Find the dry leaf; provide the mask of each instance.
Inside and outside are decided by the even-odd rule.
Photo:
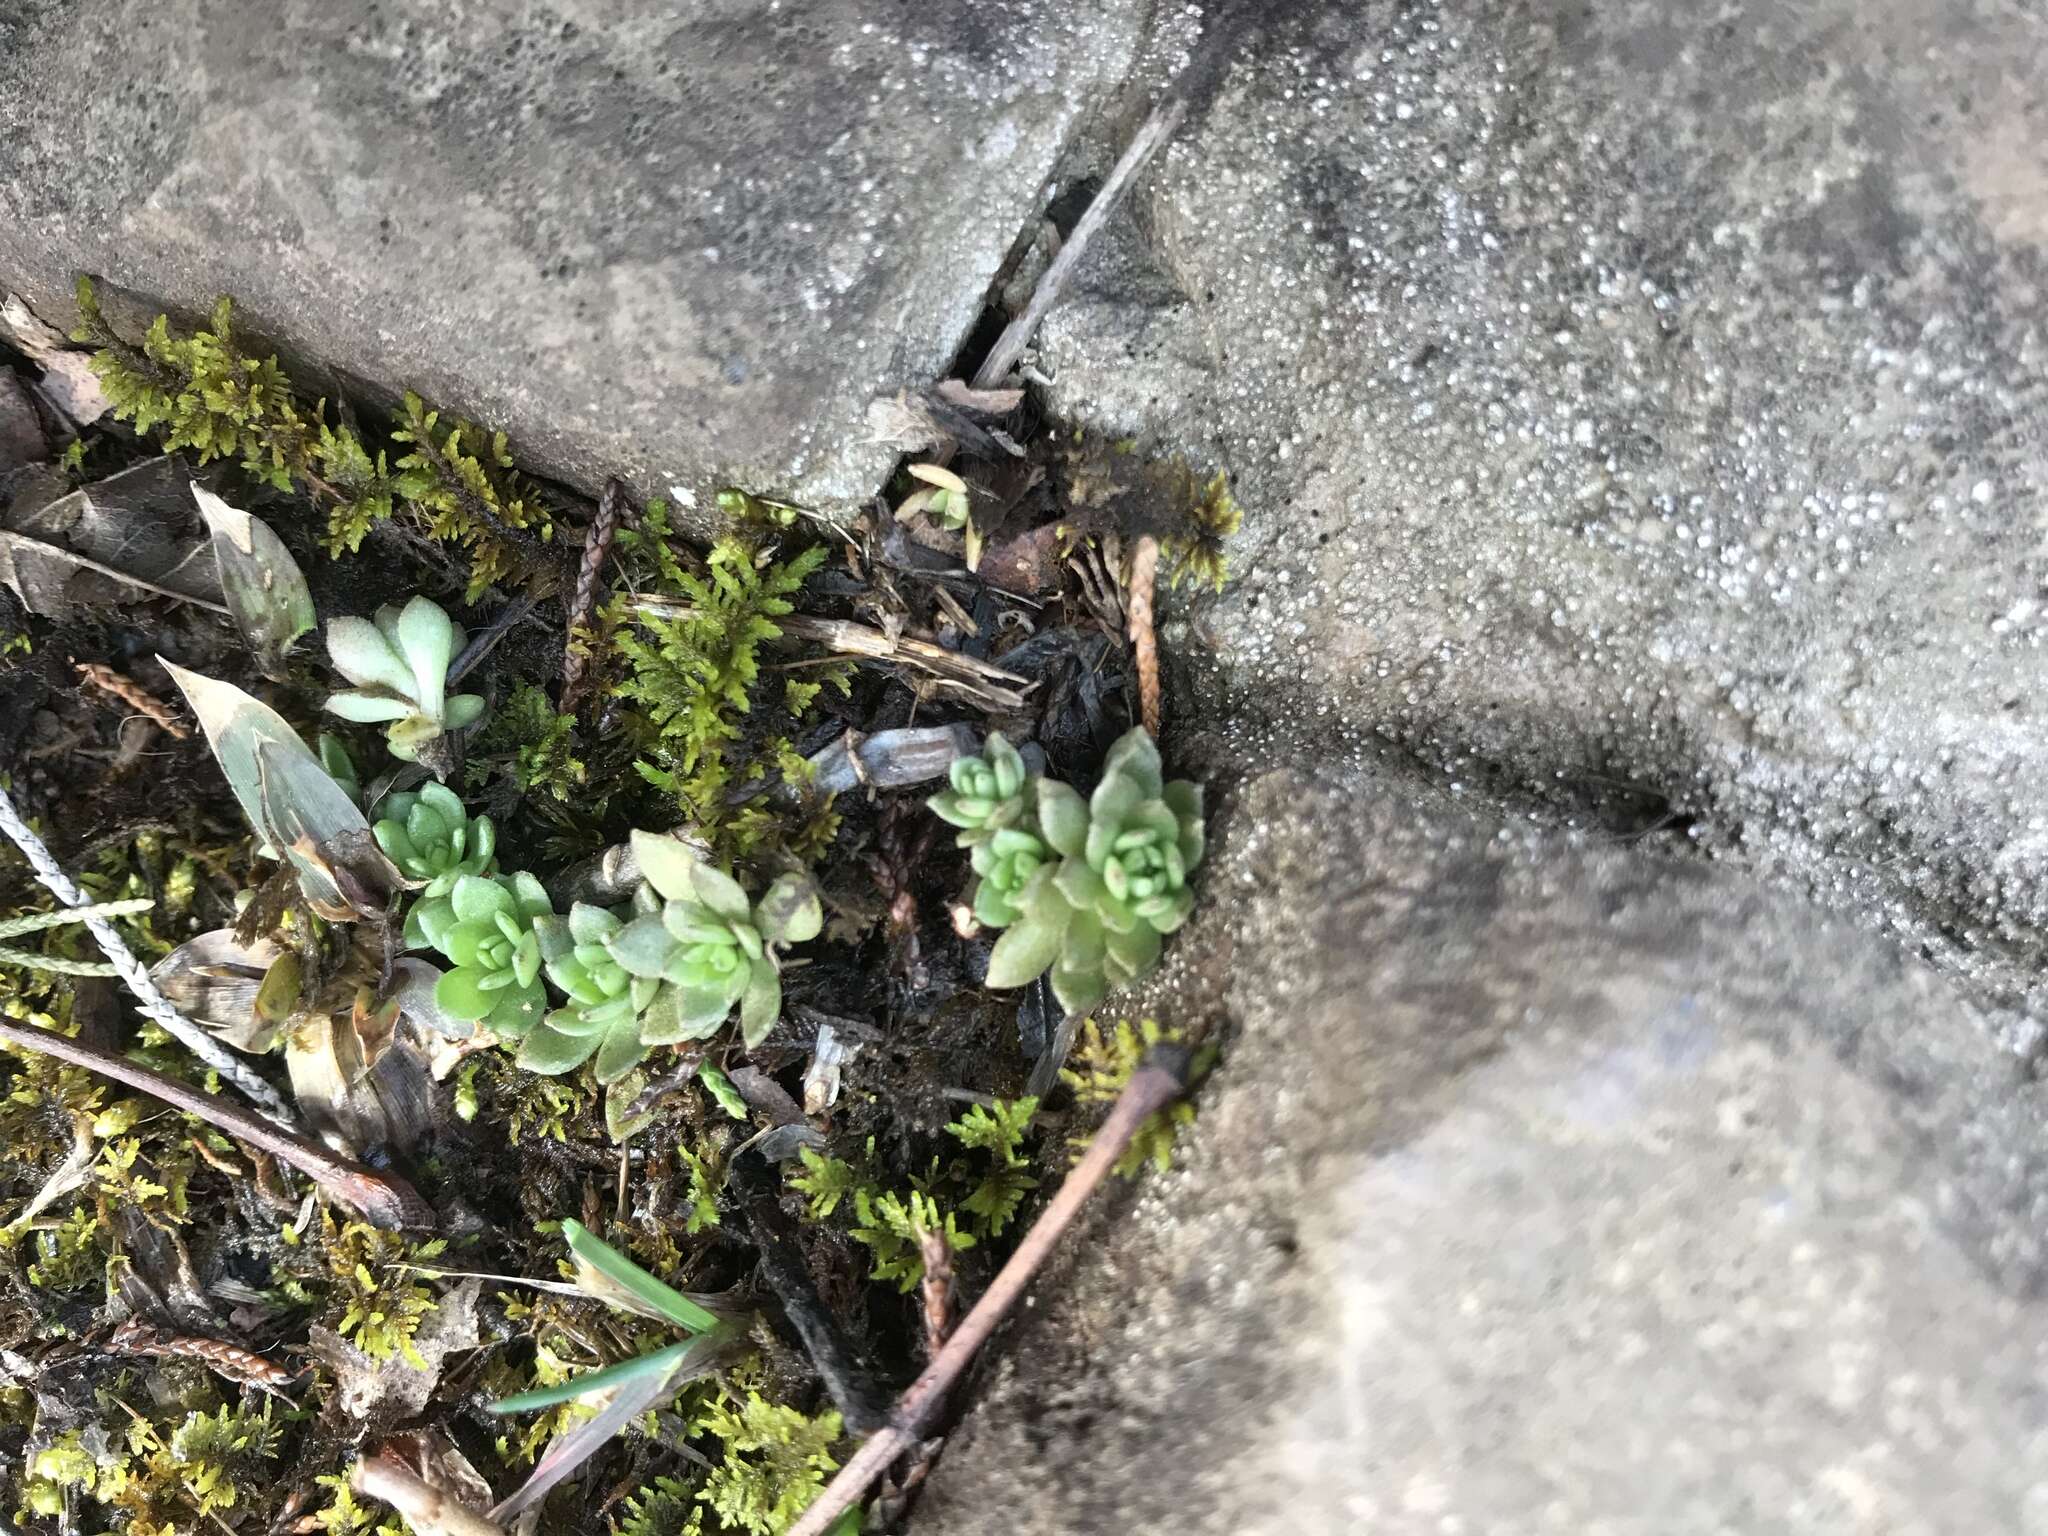
[[[423,1412],[438,1385],[446,1359],[452,1353],[475,1348],[480,1341],[476,1309],[481,1282],[470,1278],[442,1296],[411,1341],[424,1366],[415,1366],[399,1353],[382,1362],[374,1361],[334,1331],[316,1324],[309,1332],[309,1351],[327,1366],[337,1386],[337,1398],[344,1410],[360,1420],[379,1414],[387,1422],[401,1421]]]

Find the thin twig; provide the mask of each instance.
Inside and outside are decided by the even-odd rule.
[[[578,642],[577,629],[588,624],[594,611],[600,578],[625,506],[625,487],[617,478],[607,480],[587,534],[571,600],[565,619],[565,640],[560,707],[563,713],[573,713],[587,673],[590,655],[589,646]]]
[[[1138,678],[1142,721],[1149,734],[1158,741],[1162,730],[1162,695],[1159,658],[1154,619],[1154,601],[1160,550],[1157,539],[1147,533],[1138,540],[1132,554],[1126,604],[1128,635],[1132,645]]]
[[[1058,298],[1090,243],[1125,196],[1144,166],[1171,137],[1184,116],[1188,103],[1185,95],[1176,91],[1158,104],[1144,122],[1039,281],[1024,311],[1009,323],[973,377],[976,389],[991,389],[1005,381]]]
[[[447,679],[449,686],[458,683],[486,657],[513,625],[523,620],[534,610],[540,599],[529,593],[507,602],[486,627],[471,638],[449,668]]]
[[[166,599],[192,605],[225,616],[232,616],[229,609],[223,604],[161,585],[69,549],[13,531],[0,529],[0,542],[65,562]]]
[[[1186,1090],[1190,1057],[1183,1048],[1169,1047],[1154,1049],[1128,1083],[1085,1154],[982,1297],[898,1403],[887,1426],[870,1438],[841,1470],[787,1536],[822,1536],[842,1513],[860,1500],[874,1481],[898,1456],[912,1449],[951,1388],[1017,1301],[1094,1191],[1102,1183],[1145,1121]]]
[[[160,1099],[260,1151],[267,1152],[313,1178],[332,1197],[387,1231],[432,1228],[439,1219],[431,1206],[402,1178],[367,1168],[314,1141],[222,1098],[135,1062],[49,1030],[0,1018],[0,1042],[44,1053]]]
[[[104,918],[90,911],[80,915],[95,941],[135,997],[142,1011],[258,1106],[268,1119],[295,1133],[296,1121],[273,1087],[201,1027],[184,1017],[163,995],[117,931]],[[84,908],[90,904],[21,815],[5,790],[0,788],[0,826],[26,857],[41,882],[67,907]]]

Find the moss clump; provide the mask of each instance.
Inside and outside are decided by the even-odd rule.
[[[654,503],[636,533],[620,535],[621,547],[639,554],[655,589],[678,599],[688,610],[674,616],[642,615],[630,626],[622,603],[610,615],[614,649],[627,670],[618,693],[636,708],[645,748],[636,768],[645,780],[673,797],[685,820],[711,841],[722,861],[750,858],[777,841],[806,863],[820,855],[839,825],[828,802],[813,804],[796,818],[771,810],[759,791],[733,803],[741,786],[761,791],[780,783],[802,790],[810,780],[810,767],[785,736],[763,728],[748,736],[761,670],[761,647],[784,634],[777,620],[793,612],[793,597],[827,557],[821,545],[780,560],[737,534],[715,543],[700,571],[686,568],[667,540],[666,508]],[[848,670],[834,663],[777,692],[791,721],[809,714],[825,686],[849,691]]]
[[[164,451],[189,451],[201,463],[226,458],[277,491],[311,495],[328,510],[327,546],[331,556],[356,551],[372,528],[402,512],[422,536],[462,547],[470,557],[469,601],[522,568],[551,577],[554,562],[534,558],[554,534],[553,518],[530,483],[515,473],[505,437],[432,409],[408,392],[391,439],[406,450],[393,464],[388,449],[367,441],[346,408],[298,396],[274,355],[259,357],[245,351],[236,335],[232,300],[218,300],[207,324],[184,335],[174,331],[167,316],[157,315],[138,348],[124,341],[104,318],[90,279],[80,276],[75,294],[81,322],[72,339],[98,348],[92,362],[116,418],[130,422],[140,434],[159,433]]]
[[[823,1490],[825,1478],[839,1467],[829,1448],[843,1435],[840,1414],[828,1411],[813,1418],[749,1389],[743,1399],[720,1398],[693,1426],[723,1442],[724,1455],[708,1474],[698,1496],[726,1530],[757,1536],[780,1536]]]
[[[524,794],[545,796],[564,804],[585,793],[589,776],[585,761],[577,753],[575,717],[557,712],[545,689],[533,683],[521,683],[494,709],[467,749],[466,775],[471,790],[481,789],[497,776],[509,779]]]
[[[1104,1109],[1120,1095],[1149,1049],[1162,1043],[1187,1044],[1185,1031],[1164,1028],[1148,1017],[1136,1025],[1120,1020],[1106,1031],[1091,1017],[1078,1033],[1068,1066],[1060,1076],[1074,1091],[1079,1105]],[[1159,1173],[1169,1169],[1177,1135],[1197,1117],[1192,1103],[1183,1098],[1145,1120],[1113,1170],[1120,1176],[1131,1177],[1149,1162]],[[1198,1080],[1213,1067],[1217,1053],[1212,1044],[1196,1051],[1192,1074]],[[1070,1141],[1073,1160],[1078,1162],[1092,1140],[1092,1133],[1075,1136]]]
[[[356,1222],[337,1223],[331,1213],[322,1215],[322,1234],[326,1265],[341,1312],[335,1331],[372,1359],[381,1361],[399,1355],[421,1370],[426,1365],[413,1341],[439,1302],[434,1292],[403,1265],[425,1263],[440,1257],[447,1245],[442,1239],[412,1246],[403,1239]]]

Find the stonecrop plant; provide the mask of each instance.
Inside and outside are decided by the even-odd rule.
[[[781,1015],[780,950],[816,937],[823,924],[817,891],[805,875],[781,875],[757,900],[674,838],[636,831],[631,842],[644,880],[627,903],[615,908],[575,902],[565,917],[556,914],[532,875],[461,874],[445,896],[423,895],[405,920],[408,944],[436,949],[455,966],[435,986],[435,1001],[452,1018],[479,1021],[508,1043],[518,1043],[518,1064],[542,1075],[568,1073],[593,1058],[596,1079],[610,1085],[638,1066],[655,1047],[709,1037],[738,1007],[743,1037],[750,1047],[762,1043]],[[567,998],[560,1006],[546,1007],[542,976]]]
[[[968,849],[977,879],[971,905],[984,926],[1003,929],[991,955],[986,984],[1000,988],[1023,986],[1050,969],[1053,992],[1064,1011],[1085,1014],[1111,989],[1138,980],[1158,963],[1164,936],[1180,928],[1193,908],[1187,880],[1205,851],[1201,787],[1189,781],[1165,782],[1157,747],[1142,726],[1120,738],[1110,751],[1100,783],[1088,801],[1061,781],[1026,775],[1020,755],[999,735],[990,735],[985,756],[955,763],[950,787],[928,801],[935,813],[959,829],[955,842]]]
[[[440,606],[424,596],[415,596],[402,609],[390,604],[379,609],[373,621],[343,616],[329,622],[327,640],[331,663],[353,687],[330,695],[323,706],[329,712],[356,723],[384,723],[389,751],[404,761],[420,761],[422,751],[446,732],[470,726],[484,714],[485,700],[477,694],[447,694],[446,679],[450,664],[465,638]]]
[[[409,881],[424,881],[423,898],[449,896],[460,877],[488,875],[495,869],[496,832],[489,816],[470,817],[458,797],[444,785],[430,782],[417,791],[393,793],[377,808],[381,814],[371,829],[378,845]]]

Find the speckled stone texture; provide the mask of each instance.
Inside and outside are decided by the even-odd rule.
[[[1128,63],[1143,8],[1085,0],[802,0],[660,5],[647,0],[383,0],[19,0],[0,6],[0,282],[62,319],[77,269],[202,315],[219,292],[236,296],[248,325],[301,361],[383,395],[406,386],[509,431],[524,462],[593,491],[612,472],[628,475],[641,495],[738,483],[831,508],[873,494],[891,456],[866,440],[862,411],[872,394],[925,383],[949,365],[1073,125]]]
[[[1247,762],[1283,743],[1418,759],[1438,782],[1498,795],[1536,792],[1625,836],[1655,831],[1808,883],[1835,906],[1876,918],[2038,1017],[2048,921],[2048,497],[2048,27],[2005,0],[1737,0],[1730,5],[1476,3],[1280,7],[1180,137],[1047,325],[1041,359],[1058,408],[1114,434],[1144,434],[1232,472],[1247,515],[1232,589],[1167,625],[1182,717],[1229,725]],[[2040,1027],[2016,1013],[1999,1024],[2016,1048],[2038,1048]]]
[[[2042,1098],[1945,983],[1886,944],[1731,872],[1489,820],[1371,774],[1340,782],[1281,769],[1256,780],[1221,811],[1205,910],[1181,938],[1154,999],[1163,1017],[1231,1019],[1234,1039],[1172,1173],[1120,1192],[1086,1218],[1026,1318],[1003,1336],[912,1528],[923,1536],[1523,1536],[2048,1532],[2048,1151]]]

